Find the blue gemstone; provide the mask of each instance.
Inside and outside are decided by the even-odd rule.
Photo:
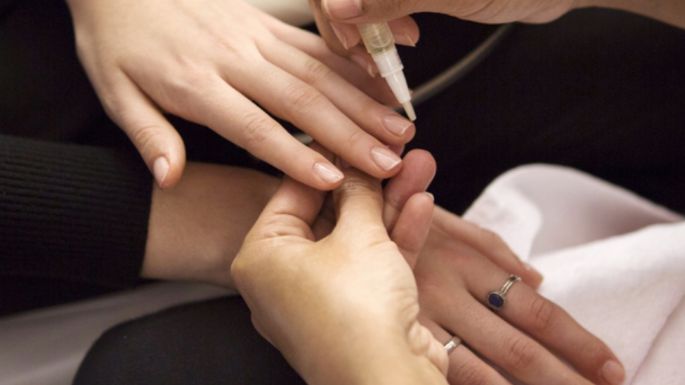
[[[488,295],[488,302],[491,307],[498,309],[502,307],[504,303],[504,299],[499,293],[493,292]]]

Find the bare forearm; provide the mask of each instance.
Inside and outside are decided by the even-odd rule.
[[[141,275],[147,278],[170,280],[193,280],[231,287],[229,267],[245,236],[278,184],[277,179],[252,170],[207,164],[189,163],[181,181],[175,188],[163,190],[155,186],[152,196],[146,250]]]
[[[681,28],[685,28],[685,1],[679,0],[578,0],[578,7],[602,7],[619,9],[650,17]]]

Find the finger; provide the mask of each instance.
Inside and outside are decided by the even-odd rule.
[[[420,36],[419,27],[411,16],[406,16],[387,22],[392,32],[396,44],[406,46],[415,47],[418,42]],[[342,46],[346,51],[362,43],[359,31],[354,24],[347,24],[330,21],[328,23],[333,33],[337,38]],[[344,51],[343,55],[348,54]]]
[[[434,12],[448,14],[455,16],[466,16],[470,13],[474,13],[483,5],[478,2],[460,2],[440,0],[425,0],[419,1],[397,0],[322,0],[321,8],[327,18],[333,21],[357,23],[364,22],[373,22],[391,20],[415,13],[424,12]]]
[[[176,185],[181,177],[185,164],[185,150],[183,142],[178,132],[174,129],[150,100],[125,74],[121,73],[112,84],[112,97],[108,100],[102,100],[108,114],[124,131],[136,147],[160,187],[167,188]]]
[[[347,40],[345,33],[339,36],[338,34],[343,32],[334,28],[324,14],[322,9],[320,0],[309,0],[310,8],[312,11],[317,28],[321,36],[332,51],[339,55],[343,56],[347,56],[347,50],[358,43],[359,38],[358,33],[356,37],[352,36],[353,39],[357,41],[356,43]]]
[[[523,262],[496,233],[465,220],[456,215],[438,207],[435,212],[435,221],[436,225],[447,234],[454,238],[462,241],[475,249],[482,254],[486,256],[494,263],[506,272],[520,276],[528,284],[532,287],[537,288],[541,283],[544,277],[540,273],[531,266]]]
[[[264,55],[267,60],[308,84],[320,92],[341,111],[367,132],[387,144],[401,144],[409,142],[415,133],[415,125],[388,107],[382,105],[348,82],[332,70],[319,61],[299,50],[286,44],[272,44],[269,49],[264,50]]]
[[[336,209],[338,219],[336,227],[334,231],[340,229],[352,229],[374,234],[377,232],[384,233],[387,238],[387,233],[383,225],[381,216],[382,210],[382,194],[380,182],[361,172],[351,167],[343,167],[345,174],[345,178],[340,187],[333,192],[333,197]]]
[[[432,195],[427,193],[417,193],[408,199],[404,205],[398,217],[397,223],[391,233],[391,239],[396,243],[408,264],[412,269],[416,266],[417,259],[427,239],[431,227],[433,210],[434,204]]]
[[[293,178],[309,186],[322,190],[329,190],[338,186],[343,177],[342,172],[323,156],[307,147],[292,136],[277,122],[239,92],[227,85],[223,79],[214,75],[208,75],[193,83],[189,80],[178,80],[184,85],[166,92],[178,95],[176,99],[163,95],[158,95],[159,100],[166,100],[166,104],[161,106],[171,113],[192,121],[206,125],[220,135],[248,151],[256,157],[274,166]]]
[[[448,380],[451,385],[466,385],[477,384],[500,385],[511,385],[499,373],[480,359],[462,343],[448,355],[448,363],[447,376]],[[420,322],[428,328],[437,340],[442,342],[442,348],[444,351],[444,345],[452,338],[453,334],[449,332],[434,322],[425,317],[421,317]]]
[[[616,357],[604,343],[581,326],[565,311],[557,305],[541,296],[525,284],[521,283],[513,286],[507,294],[505,305],[497,312],[505,319],[542,343],[570,363],[583,375],[595,383],[603,385],[617,385],[624,377],[623,370]],[[487,260],[475,261],[463,268],[463,275],[469,289],[475,297],[486,305],[489,292],[498,289],[508,278],[508,274],[498,269]]]
[[[591,385],[591,383],[568,367],[534,340],[519,331],[475,300],[466,291],[458,292],[451,292],[451,300],[443,298],[434,319],[449,330],[458,330],[462,339],[475,351],[514,377],[528,385]]]
[[[226,80],[276,115],[292,123],[314,138],[319,143],[354,166],[378,178],[388,178],[400,170],[401,159],[378,140],[365,132],[316,89],[276,66],[266,61],[249,69],[234,69],[245,74]],[[289,158],[294,158],[291,152]]]
[[[384,222],[389,231],[392,231],[403,207],[409,198],[415,194],[426,190],[435,176],[436,170],[436,163],[433,157],[428,151],[416,149],[406,154],[403,160],[403,166],[399,173],[388,182],[384,189],[384,198],[385,202],[384,211]]]
[[[324,202],[325,194],[317,190],[300,183],[286,176],[281,185],[264,209],[250,234],[250,238],[256,237],[260,239],[276,236],[293,235],[303,238],[315,240],[311,228],[318,216]],[[324,151],[320,146],[313,144],[312,151],[319,152],[328,159],[332,158],[330,153]]]
[[[397,101],[384,80],[380,77],[370,78],[366,67],[362,67],[358,64],[345,57],[352,54],[352,52],[345,52],[343,56],[332,51],[320,37],[310,32],[286,24],[269,16],[265,23],[274,35],[283,41],[317,59],[342,76],[349,82],[376,100],[386,105],[395,106]],[[364,53],[363,49],[356,47],[360,49],[354,51]]]

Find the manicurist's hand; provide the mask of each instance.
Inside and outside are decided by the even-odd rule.
[[[445,210],[436,207],[427,239],[414,266],[421,306],[421,322],[430,329],[438,340],[445,342],[455,335],[463,341],[449,356],[448,380],[454,385],[482,384],[509,385],[509,380],[490,365],[493,364],[508,376],[528,385],[556,384],[561,385],[618,385],[624,379],[624,371],[617,358],[604,343],[581,326],[562,308],[541,296],[535,290],[543,278],[537,272],[523,264],[497,235],[468,222]],[[426,153],[413,152],[404,157],[405,166],[400,174],[391,180],[385,190],[385,219],[391,233],[402,232],[405,224],[401,222],[403,207],[412,203],[408,198],[423,190],[431,180],[435,165]],[[513,274],[522,277],[523,281],[515,281],[505,295],[490,297],[491,292],[500,290]]]
[[[445,384],[444,370],[447,358],[443,348],[417,320],[419,311],[416,285],[410,268],[404,257],[414,260],[425,239],[433,208],[432,199],[424,193],[413,194],[398,220],[398,225],[408,231],[392,234],[400,243],[392,242],[382,221],[383,203],[380,183],[351,168],[345,168],[346,179],[331,199],[336,213],[333,230],[319,224],[322,219],[319,215],[325,199],[324,194],[287,178],[267,206],[248,235],[231,268],[231,272],[237,287],[250,308],[256,328],[280,351],[309,384]]]
[[[164,116],[169,113],[206,126],[297,180],[315,188],[327,190],[339,185],[343,174],[330,161],[297,141],[264,111],[291,122],[352,165],[378,178],[387,178],[399,171],[401,159],[385,145],[402,145],[412,138],[415,129],[412,123],[366,94],[387,98],[388,92],[380,79],[372,80],[350,60],[334,55],[317,36],[282,23],[241,0],[112,0],[108,1],[68,0],[73,18],[79,56],[108,114],[128,135],[139,151],[161,188],[175,185],[181,177],[185,160],[184,146],[180,137]]]
[[[513,22],[542,23],[553,21],[573,9],[591,7],[602,7],[619,9],[641,14],[685,29],[685,8],[681,0],[661,0],[656,7],[654,2],[625,0],[550,0],[546,1],[530,0],[310,0],[321,33],[331,48],[340,53],[349,48],[357,55],[363,57],[358,48],[360,37],[354,25],[367,22],[390,21],[397,42],[411,45],[418,40],[418,29],[408,15],[421,12],[432,12],[445,14],[461,19],[483,23],[494,24]],[[367,57],[365,64],[371,65]]]

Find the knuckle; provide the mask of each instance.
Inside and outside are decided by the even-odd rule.
[[[457,384],[480,385],[487,385],[489,382],[486,374],[470,361],[462,361],[450,367],[449,375]]]
[[[269,136],[276,128],[276,123],[266,115],[258,112],[250,113],[244,116],[242,120],[244,123],[242,131],[242,141],[241,146],[247,149],[251,149],[259,146],[265,142],[269,137]]]
[[[538,355],[536,346],[529,340],[524,337],[517,337],[512,339],[508,345],[506,350],[507,354],[505,360],[510,369],[517,372],[530,370],[535,363],[536,363]]]
[[[178,76],[172,76],[167,79],[167,85],[171,96],[175,95],[184,96],[204,95],[207,90],[211,88],[214,82],[214,75],[212,71],[202,68],[199,65],[185,64],[181,66],[183,67]]]
[[[143,124],[136,127],[132,130],[131,137],[132,140],[136,145],[142,154],[147,154],[163,147],[164,136],[162,132],[160,132],[159,126],[154,124]]]
[[[536,296],[531,303],[531,307],[530,314],[532,314],[532,324],[531,326],[534,332],[541,334],[548,332],[553,324],[553,321],[557,312],[555,305],[548,300],[540,296]]]
[[[349,134],[347,138],[347,142],[348,148],[357,148],[362,145],[367,138],[368,134],[360,129],[354,129]]]
[[[582,344],[580,351],[580,356],[586,358],[589,362],[593,362],[598,367],[604,364],[606,360],[612,357],[612,355],[606,345],[593,336],[586,341],[586,342]]]
[[[504,242],[500,236],[495,232],[485,228],[479,227],[479,237],[485,244],[493,246],[501,246]]]
[[[313,58],[308,58],[310,59],[305,60],[304,65],[305,68],[304,79],[307,83],[314,84],[318,83],[325,80],[330,76],[332,71],[325,65],[319,61]]]
[[[322,95],[316,90],[309,86],[298,84],[290,84],[285,91],[285,99],[289,104],[292,110],[296,112],[304,110],[310,110],[314,108],[322,102]]]

